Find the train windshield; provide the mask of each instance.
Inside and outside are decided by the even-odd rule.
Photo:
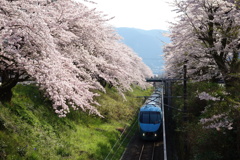
[[[161,123],[160,122],[161,116],[159,112],[154,112],[150,111],[152,112],[144,111],[146,112],[140,112],[140,123],[153,124]]]

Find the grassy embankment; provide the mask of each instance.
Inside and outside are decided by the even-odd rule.
[[[104,159],[107,155],[115,142],[119,137],[121,133],[116,128],[123,128],[130,125],[134,119],[133,115],[134,115],[137,109],[143,103],[142,99],[135,97],[149,95],[152,90],[142,90],[138,88],[134,88],[134,91],[125,93],[127,101],[124,101],[123,99],[114,88],[106,88],[107,92],[106,94],[100,93],[102,95],[96,98],[100,104],[99,109],[106,118],[102,119],[98,117],[84,113],[81,111],[73,111],[64,118],[59,118],[54,112],[49,101],[46,99],[36,86],[32,85],[27,86],[19,85],[13,89],[14,96],[11,102],[3,104],[0,101],[0,159],[19,159],[37,160],[46,159],[52,160],[59,159],[76,159],[89,160],[87,159],[97,160]]]

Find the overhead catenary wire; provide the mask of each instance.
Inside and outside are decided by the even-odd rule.
[[[122,145],[123,143],[131,132],[135,126],[138,120],[137,117],[130,129],[127,133],[123,139],[123,140],[119,145],[117,149],[114,151],[114,147],[115,148],[121,139],[127,129],[127,126],[125,127],[122,133],[118,139],[115,143],[106,157],[105,160],[112,160],[119,149]],[[115,152],[114,153],[112,157],[110,158],[109,158],[111,154],[113,151]],[[137,115],[138,111],[138,109],[137,109],[134,115],[138,116]],[[132,137],[130,140],[131,142]]]

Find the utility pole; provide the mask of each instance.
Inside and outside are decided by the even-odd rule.
[[[183,120],[185,122],[187,122],[187,64],[184,64],[183,69],[183,74],[184,72],[183,79],[183,90],[184,104],[183,113],[184,111],[183,117],[184,115]],[[184,158],[185,160],[189,160],[188,146],[188,142],[187,140],[188,138],[187,133],[185,130],[184,137],[185,137],[184,144]],[[186,61],[185,61],[186,63],[188,62]]]
[[[183,81],[183,90],[184,104],[184,109],[183,107],[184,115],[184,121],[188,120],[187,119],[187,66],[188,65],[184,64],[183,69],[184,74]]]

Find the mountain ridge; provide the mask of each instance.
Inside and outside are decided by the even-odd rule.
[[[168,31],[155,29],[153,30],[146,30],[135,28],[120,27],[115,29],[117,30],[117,31],[120,36],[123,37],[122,42],[128,46],[142,58],[144,63],[151,68],[154,74],[159,74],[163,73],[164,62],[163,55],[163,47],[165,43],[169,43],[170,39],[169,38],[164,36],[163,34],[168,33]]]

